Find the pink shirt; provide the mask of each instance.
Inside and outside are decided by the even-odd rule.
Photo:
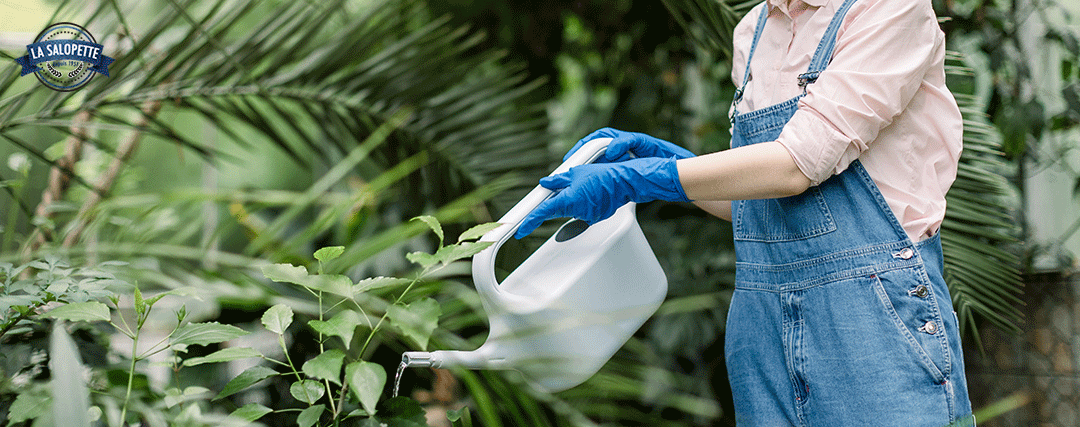
[[[946,207],[945,195],[954,180],[962,147],[962,116],[944,80],[944,38],[929,0],[859,0],[851,7],[840,28],[832,61],[799,102],[799,108],[777,139],[790,152],[798,167],[815,185],[844,170],[858,157],[909,236],[916,242],[932,235],[939,229]],[[737,87],[743,83],[746,60],[761,7],[770,6],[769,15],[753,58],[750,81],[737,111],[743,113],[780,103],[801,94],[797,76],[805,71],[824,31],[843,0],[770,0],[752,9],[734,30],[733,79]]]

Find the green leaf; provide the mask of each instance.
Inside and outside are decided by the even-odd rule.
[[[343,310],[332,318],[326,321],[313,320],[308,322],[309,326],[316,331],[328,336],[337,336],[343,341],[347,350],[350,348],[355,328],[360,325],[361,320],[358,314],[350,310]]]
[[[324,263],[334,259],[340,256],[344,251],[344,246],[332,246],[330,247],[325,247],[318,250],[314,253],[314,257],[319,261]]]
[[[447,264],[462,259],[471,257],[476,254],[491,246],[495,242],[466,242],[447,246],[439,250],[436,255],[443,264]]]
[[[273,264],[262,266],[262,272],[266,277],[276,282],[291,283],[316,291],[329,292],[347,298],[351,298],[353,282],[347,276],[339,275],[310,275],[305,267],[288,264]]]
[[[427,269],[433,266],[439,262],[439,260],[435,255],[423,252],[411,252],[406,255],[407,260],[413,263],[420,265],[422,268]]]
[[[46,394],[37,394],[28,392],[18,394],[8,411],[8,426],[27,420],[38,418],[51,408],[51,397]]]
[[[272,369],[264,366],[255,366],[246,370],[228,382],[222,390],[213,400],[217,400],[229,396],[245,389],[263,380],[272,376],[278,375],[278,373]]]
[[[303,373],[309,377],[326,380],[341,385],[340,379],[343,362],[345,355],[342,351],[336,349],[332,349],[321,354],[305,362],[302,368]]]
[[[251,423],[260,418],[273,411],[273,410],[263,405],[256,403],[250,403],[238,409],[230,414],[229,418],[234,418]]]
[[[437,325],[441,310],[438,302],[430,298],[423,298],[405,306],[393,305],[387,308],[387,315],[392,324],[399,328],[405,336],[414,341],[421,350],[425,350],[430,337]]]
[[[247,335],[248,332],[234,326],[221,324],[216,322],[209,322],[205,323],[190,323],[179,327],[170,339],[170,346],[183,345],[205,345],[218,343],[242,336]]]
[[[351,390],[355,396],[360,402],[363,409],[370,414],[375,414],[377,401],[386,383],[387,376],[385,371],[382,366],[374,363],[360,360],[347,365],[345,370],[346,374],[346,380]]]
[[[308,272],[306,268],[302,266],[295,266],[291,264],[272,264],[270,265],[264,265],[261,269],[264,275],[269,279],[276,282],[289,283],[295,284],[306,287],[310,281]]]
[[[323,275],[310,276],[310,280],[306,287],[318,291],[327,292],[350,299],[354,296],[352,291],[353,285],[352,281],[349,277],[342,275],[331,275],[325,274]]]
[[[293,316],[293,311],[289,306],[282,304],[278,304],[271,307],[265,311],[261,319],[264,326],[268,331],[282,335],[292,322]]]
[[[464,242],[442,247],[434,254],[430,254],[422,252],[413,252],[406,255],[407,259],[412,262],[418,264],[423,268],[427,269],[439,263],[446,265],[455,261],[473,256],[478,253],[491,246],[495,242]]]
[[[190,386],[181,391],[179,388],[171,388],[167,390],[164,399],[165,406],[170,408],[180,403],[196,399],[202,398],[202,395],[209,393],[211,391],[203,387],[194,386]]]
[[[150,298],[144,300],[145,305],[147,310],[148,310],[161,299],[170,293],[161,293]]]
[[[302,411],[297,418],[298,427],[310,427],[316,424],[325,410],[324,405],[320,404],[318,405],[310,406]]]
[[[494,222],[490,223],[480,224],[472,227],[464,232],[459,236],[458,243],[479,238],[488,232],[500,227],[502,224]]]
[[[444,241],[444,233],[440,223],[436,217],[424,215],[413,218],[413,220],[418,220],[424,222],[428,227],[432,229],[439,238],[439,246],[442,246]]]
[[[45,316],[61,320],[76,321],[109,321],[111,318],[108,306],[103,303],[91,301],[67,304],[56,308],[46,313]]]
[[[374,417],[370,417],[367,413],[360,408],[349,413],[346,418],[355,417],[369,417],[361,420],[360,419],[357,427],[389,427],[390,425],[382,422]],[[395,423],[393,427],[412,427],[414,426],[400,425],[402,423]],[[390,421],[396,421],[395,419]]]
[[[318,381],[305,379],[305,380],[295,381],[290,387],[290,393],[296,400],[312,405],[324,395],[325,391],[322,385]]]
[[[172,408],[177,404],[184,401],[183,396],[183,391],[178,388],[171,388],[166,390],[163,399],[166,408]]]
[[[137,315],[141,316],[146,313],[148,307],[145,301],[139,288],[135,286],[134,293],[134,308],[137,314]]]
[[[243,347],[228,347],[205,356],[186,359],[183,363],[183,366],[196,366],[201,364],[225,362],[242,359],[256,357],[261,357],[262,355],[259,351],[253,348]]]
[[[463,407],[459,410],[447,410],[447,419],[452,422],[454,427],[472,427],[471,414],[468,407]]]
[[[409,284],[413,280],[393,277],[381,277],[377,277],[364,279],[355,284],[352,289],[354,296],[361,293],[373,290],[391,287],[401,286]]]

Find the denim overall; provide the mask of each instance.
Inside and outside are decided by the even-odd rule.
[[[909,238],[858,159],[843,172],[795,197],[731,202],[737,261],[736,285],[727,321],[725,353],[737,421],[741,426],[920,426],[973,425],[958,331],[958,323],[944,279],[941,243],[938,235],[916,243]],[[821,40],[806,73],[799,76],[803,94],[774,106],[742,114],[733,111],[733,147],[775,140],[796,110],[805,90],[828,65],[842,19],[855,0],[846,0],[836,13]],[[744,81],[751,79],[749,65],[768,14],[767,5],[759,18],[748,59]],[[737,106],[746,87],[745,82],[734,97]]]

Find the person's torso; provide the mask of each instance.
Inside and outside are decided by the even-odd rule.
[[[954,100],[945,86],[944,65],[933,66],[907,108],[879,133],[863,152],[854,143],[846,149],[834,168],[834,174],[842,171],[858,157],[877,185],[894,214],[912,239],[917,241],[933,235],[939,228],[945,212],[945,194],[956,176],[956,165],[962,146],[962,122]],[[804,92],[797,77],[806,71],[823,33],[843,0],[795,0],[783,6],[784,0],[763,3],[749,12],[737,29],[734,37],[735,51],[733,67],[733,77],[737,86],[743,83],[746,58],[761,9],[775,3],[780,6],[771,7],[750,65],[752,79],[747,83],[741,102],[734,106],[740,112],[748,112],[784,102]],[[838,52],[845,48],[843,38],[854,15],[878,0],[864,0],[854,4],[838,30]],[[914,60],[910,58],[881,58],[882,62]],[[871,82],[853,82],[853,87],[862,84],[875,84]]]

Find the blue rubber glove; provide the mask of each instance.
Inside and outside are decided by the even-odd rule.
[[[568,172],[543,178],[539,185],[559,193],[540,204],[522,222],[514,236],[519,239],[528,235],[547,219],[569,217],[580,219],[591,225],[609,217],[620,207],[629,202],[642,203],[657,200],[689,202],[679,179],[675,158],[646,157],[614,163],[588,164],[571,168]]]
[[[593,139],[605,137],[612,138],[600,162],[618,162],[632,158],[626,154],[630,153],[635,157],[659,157],[668,158],[673,157],[680,159],[695,157],[695,155],[686,149],[666,141],[641,133],[627,132],[611,128],[603,128],[593,132],[577,142],[573,148],[563,157],[564,162],[584,144]]]

